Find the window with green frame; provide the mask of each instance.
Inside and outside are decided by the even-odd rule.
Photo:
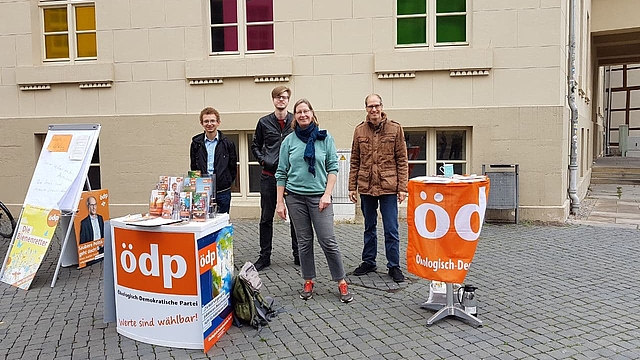
[[[396,23],[397,45],[428,45],[429,39],[429,30],[431,29],[435,35],[435,43],[463,43],[467,41],[467,5],[466,0],[396,0]],[[430,9],[430,6],[435,6],[435,9]],[[435,24],[430,28],[429,23]]]

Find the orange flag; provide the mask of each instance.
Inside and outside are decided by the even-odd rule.
[[[420,180],[410,180],[408,186],[409,197],[407,210],[408,230],[407,264],[409,272],[427,279],[452,283],[463,283],[474,256],[484,219],[489,192],[489,180],[483,176],[479,181],[440,183],[430,183]]]

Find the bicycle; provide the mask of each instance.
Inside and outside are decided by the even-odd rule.
[[[5,205],[0,201],[0,237],[11,239],[16,228],[16,223],[11,213]]]

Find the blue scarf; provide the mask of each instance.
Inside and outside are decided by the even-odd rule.
[[[312,122],[306,129],[302,129],[298,126],[295,130],[295,134],[302,142],[306,143],[304,154],[304,159],[309,165],[308,170],[315,178],[315,149],[314,144],[316,140],[324,140],[327,135],[327,130],[318,130],[317,126]]]

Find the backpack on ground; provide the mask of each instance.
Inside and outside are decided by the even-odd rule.
[[[265,297],[259,291],[262,285],[259,275],[253,264],[249,262],[245,263],[240,272],[234,279],[234,283],[232,291],[232,301],[236,318],[243,323],[249,324],[257,329],[261,329],[261,327],[267,325],[271,318],[275,316],[276,312],[273,307],[275,301],[270,297]]]

